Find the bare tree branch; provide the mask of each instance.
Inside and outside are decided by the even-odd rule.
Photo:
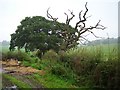
[[[103,38],[101,37],[100,37],[94,34],[92,31],[89,30],[87,31],[94,35],[94,37],[99,38]]]
[[[76,16],[74,15],[73,11],[67,10],[70,12],[71,16],[70,18],[69,15],[67,13],[63,13],[66,15],[66,23],[63,25],[59,24],[57,21],[58,18],[54,18],[49,12],[50,7],[49,9],[48,7],[47,13],[47,17],[51,19],[57,23],[55,23],[61,30],[60,34],[63,39],[63,45],[67,45],[64,47],[69,48],[76,45],[80,38],[81,38],[88,42],[89,42],[91,41],[87,40],[85,36],[83,36],[87,31],[88,33],[93,35],[97,38],[102,38],[97,36],[96,36],[93,31],[95,29],[99,29],[103,30],[107,28],[100,24],[100,22],[102,20],[100,20],[93,26],[91,26],[87,27],[86,22],[89,17],[90,17],[92,16],[87,16],[88,9],[87,6],[87,1],[85,4],[85,10],[83,13],[82,9],[79,13],[79,21],[77,22],[76,23],[75,27],[72,27],[69,25],[71,20]],[[73,30],[71,33],[70,30]]]
[[[82,20],[81,17],[82,9],[79,14],[79,20],[81,21]]]
[[[103,26],[101,27],[100,28],[101,24],[99,27],[100,19],[97,24],[94,26],[90,26],[89,28],[85,28],[85,30],[81,32],[80,31],[80,35],[90,30],[95,29],[102,29],[103,30],[107,28]]]
[[[72,11],[68,10],[71,14],[72,15],[69,19],[69,17],[67,13],[63,13],[67,16],[66,23],[68,26],[70,22],[75,16]]]
[[[84,37],[81,36],[81,38],[88,42],[91,42],[89,40]]]
[[[91,17],[93,15],[89,15],[91,16],[86,17],[86,19]]]
[[[80,43],[84,45],[84,44],[81,40]]]
[[[47,12],[47,17],[57,23],[54,23],[58,26],[60,26],[58,27],[63,30],[65,29],[61,27],[57,22],[57,19],[59,18],[54,18],[49,12],[50,7],[49,9],[48,7]],[[61,33],[62,35],[64,34],[62,33]]]
[[[67,16],[66,23],[67,25],[68,22],[68,16],[65,12],[64,14]]]
[[[47,12],[47,17],[53,20],[53,21],[57,21],[58,18],[53,18],[53,17],[49,12],[50,7],[49,9],[48,7]]]
[[[86,15],[88,11],[87,5],[87,1],[85,5],[86,10],[83,16],[83,20],[82,21],[81,16],[82,10],[79,14],[79,20],[76,24],[75,28],[76,30],[78,26],[81,22],[82,23],[86,21]]]
[[[87,5],[87,1],[85,5],[86,10],[83,16],[84,20],[85,21],[86,21],[86,17],[85,17],[88,11]]]

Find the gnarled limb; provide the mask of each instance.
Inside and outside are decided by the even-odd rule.
[[[47,17],[53,20],[53,21],[57,21],[58,18],[54,18],[49,12],[50,7],[49,9],[48,7],[47,12]]]
[[[66,23],[68,26],[70,22],[75,16],[73,13],[74,12],[69,10],[69,12],[70,12],[72,16],[71,15],[70,19],[67,13],[63,13],[67,16]]]
[[[66,44],[66,48],[69,48],[75,45],[76,43],[77,45],[77,40],[78,42],[80,38],[84,39],[84,40],[88,41],[84,36],[83,38],[83,34],[87,33],[87,32],[92,34],[93,35],[97,38],[101,38],[97,36],[96,36],[93,31],[93,29],[99,29],[103,30],[107,28],[100,24],[100,22],[102,20],[100,20],[93,26],[91,26],[87,27],[86,22],[89,17],[90,17],[92,16],[87,16],[88,10],[87,6],[87,2],[86,1],[85,8],[86,9],[84,13],[82,10],[79,12],[79,21],[77,22],[76,23],[75,27],[71,27],[70,24],[70,22],[75,16],[72,10],[71,12],[69,9],[69,11],[72,16],[70,18],[69,15],[67,13],[63,13],[66,15],[66,21],[65,25],[62,26],[57,23],[57,19],[59,18],[53,18],[53,16],[49,13],[49,9],[48,7],[47,13],[47,17],[51,19],[56,22],[56,25],[58,25],[62,31],[59,33],[63,36],[60,36],[64,39],[63,42],[65,46]],[[70,29],[74,30],[73,31],[73,33],[70,32]]]

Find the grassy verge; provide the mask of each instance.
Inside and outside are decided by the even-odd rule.
[[[41,76],[38,74],[34,74],[33,76],[29,76],[29,78],[35,77],[33,78],[38,81],[40,83],[46,88],[75,88],[75,86],[74,86],[68,81],[66,81],[52,74],[47,74],[43,76]]]
[[[26,88],[27,89],[28,88],[29,90],[33,90],[29,88],[32,88],[27,84],[22,81],[19,80],[12,76],[7,74],[3,74],[3,77],[10,81],[10,82],[14,84],[19,88]],[[7,83],[7,82],[6,81],[6,83]]]

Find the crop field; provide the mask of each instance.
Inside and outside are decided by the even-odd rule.
[[[80,47],[85,48],[92,50],[95,50],[93,49],[97,48],[101,49],[104,53],[108,54],[114,50],[118,51],[118,44],[104,44],[100,45],[96,45],[86,46],[88,45],[84,46],[80,46],[78,47],[82,48]],[[9,46],[4,46],[0,45],[0,52],[5,52],[9,51]],[[23,51],[25,50],[23,49],[22,49]],[[119,46],[120,46],[120,45],[119,44]]]

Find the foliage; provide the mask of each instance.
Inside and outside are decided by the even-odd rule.
[[[70,84],[72,83],[68,81],[64,81],[66,80],[60,78],[55,75],[49,73],[45,74],[47,75],[41,76],[37,74],[35,74],[33,75],[36,80],[38,80],[38,82],[39,82],[45,86],[47,88],[74,88],[74,86]]]
[[[99,64],[96,68],[95,72],[94,73],[94,81],[96,86],[102,87],[113,88],[117,88],[118,86],[118,84],[120,81],[119,75],[118,77],[117,74],[120,75],[118,68],[119,68],[118,61],[119,60],[110,60]]]
[[[68,62],[70,66],[77,74],[81,75],[82,73],[86,73],[91,72],[91,70],[95,68],[97,64],[99,64],[101,60],[101,57],[103,56],[99,55],[103,52],[99,51],[95,51],[97,52],[90,50],[89,50],[83,47],[84,48],[74,48],[67,51],[66,53],[69,58],[67,62]]]
[[[42,57],[42,59],[51,60],[49,61],[54,60],[58,60],[59,62],[59,58],[60,58],[58,54],[53,50],[50,50],[46,52]]]
[[[111,47],[109,51],[109,52],[104,51],[107,49],[105,49],[106,47],[101,46],[97,46],[95,47],[87,47],[75,48],[69,49],[69,50],[65,52],[64,57],[68,57],[67,58],[67,59],[65,58],[68,66],[70,66],[68,67],[72,69],[77,76],[74,77],[76,81],[75,85],[82,87],[83,86],[92,87],[90,88],[95,87],[104,87],[104,88],[116,86],[117,85],[113,84],[112,83],[108,78],[113,72],[114,75],[110,78],[114,77],[113,82],[115,82],[115,78],[118,78],[118,83],[119,81],[119,80],[118,76],[115,75],[119,72],[116,72],[116,68],[118,67],[117,63],[118,59],[119,61],[116,47]],[[100,72],[99,79],[102,82],[100,83],[96,86],[97,81],[98,79],[92,77],[97,77]],[[102,69],[98,70],[98,67]],[[66,65],[65,61],[64,64]]]
[[[42,54],[47,50],[52,49],[56,51],[57,51],[61,48],[60,47],[62,40],[62,38],[59,33],[60,31],[61,33],[61,29],[56,26],[55,26],[53,21],[50,21],[41,16],[35,16],[33,17],[27,17],[21,21],[21,25],[18,26],[16,32],[12,34],[11,33],[10,49],[10,50],[14,50],[17,45],[18,49],[21,49],[19,48],[25,47],[26,52],[27,51],[31,50],[29,51],[35,51],[33,50],[39,49],[42,53],[40,54]],[[61,25],[63,24],[61,23],[60,23],[56,22]]]
[[[20,61],[27,60],[29,61],[31,58],[27,53],[20,51],[8,51],[7,53],[3,53],[2,58],[3,60],[10,59],[16,59]]]

